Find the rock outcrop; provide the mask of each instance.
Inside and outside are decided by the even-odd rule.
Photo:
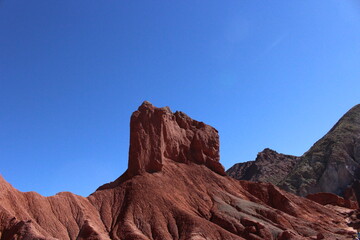
[[[301,157],[296,157],[285,155],[272,154],[261,153],[265,156],[253,162],[242,163],[239,167],[235,166],[228,170],[228,174],[238,179],[246,179],[254,181],[260,181],[271,182],[288,191],[302,196],[322,192],[327,192],[339,195],[344,196],[346,189],[350,188],[354,181],[360,179],[360,105],[356,105],[345,114],[325,136],[318,141]],[[278,171],[277,166],[285,166]],[[247,173],[251,170],[251,178]],[[270,170],[264,171],[264,166]],[[274,157],[279,160],[274,162]]]
[[[343,207],[351,209],[356,209],[359,207],[357,203],[357,202],[347,199],[345,199],[335,194],[331,193],[322,192],[320,193],[310,194],[305,197],[307,198],[318,203],[322,205],[331,205]]]
[[[4,240],[23,239],[110,239],[100,216],[99,212],[88,199],[68,192],[63,192],[51,197],[44,197],[34,192],[21,192],[15,189],[0,176],[0,239]],[[91,238],[87,236],[97,236],[97,238]]]
[[[165,161],[173,161],[183,163],[193,162],[199,164],[203,164],[209,168],[222,175],[226,175],[223,167],[219,162],[219,140],[218,131],[214,128],[201,122],[192,119],[182,112],[178,112],[172,113],[168,107],[156,108],[150,102],[145,102],[132,114],[130,126],[130,145],[128,174],[131,176],[147,172],[154,172],[161,171]]]
[[[286,177],[294,167],[296,163],[300,160],[300,157],[289,155],[280,154],[273,150],[266,148],[262,152],[258,153],[257,157],[255,161],[250,161],[236,164],[226,171],[227,175],[240,180],[245,180],[259,182],[268,182],[272,183],[276,185]]]
[[[211,239],[218,240],[225,239],[229,240],[292,239],[349,239],[355,230],[347,226],[347,211],[321,205],[281,190],[270,183],[258,183],[246,181],[239,181],[224,175],[223,169],[219,161],[219,144],[217,130],[203,123],[198,122],[179,112],[173,114],[168,108],[156,108],[146,101],[133,115],[131,121],[129,161],[129,169],[117,180],[101,187],[87,198],[64,192],[51,197],[44,197],[34,192],[24,193],[16,190],[4,180],[0,179],[0,240],[21,239],[84,239],[101,240],[110,239],[115,240],[182,239],[199,240]]]
[[[310,150],[303,155],[300,162],[282,182],[278,185],[287,190],[298,194],[304,196],[311,193],[326,192],[342,195],[346,188],[353,183],[354,180],[360,178],[359,172],[360,162],[360,105],[357,105],[348,111],[335,125],[326,135],[313,145]]]

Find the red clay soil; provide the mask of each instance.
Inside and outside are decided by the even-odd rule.
[[[352,239],[353,229],[348,227],[346,216],[344,212],[283,191],[269,183],[258,183],[236,180],[225,175],[223,167],[219,162],[219,138],[215,129],[203,123],[193,120],[181,112],[172,113],[169,108],[156,108],[146,101],[131,117],[129,168],[123,175],[113,182],[102,186],[95,192],[86,198],[67,192],[50,197],[45,197],[33,192],[22,193],[17,190],[0,177],[0,239],[81,239],[162,240],[166,239],[215,240],[220,239],[229,240],[248,239],[252,240],[293,239]]]

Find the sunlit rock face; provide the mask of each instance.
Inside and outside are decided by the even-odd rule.
[[[150,102],[145,102],[132,114],[130,124],[130,138],[129,165],[128,169],[129,175],[136,175],[145,172],[156,172],[161,170],[166,161],[172,161],[184,163],[195,162],[193,163],[202,164],[222,175],[226,175],[224,169],[219,162],[219,140],[218,131],[214,128],[201,122],[192,119],[182,112],[178,112],[172,113],[168,107],[156,108]]]
[[[172,113],[169,108],[157,108],[145,101],[131,117],[129,164],[128,170],[114,182],[106,184],[86,198],[67,192],[60,193],[50,197],[44,197],[34,192],[24,193],[17,190],[0,177],[0,240],[29,239],[130,240],[186,240],[202,240],[211,239],[215,240],[306,239],[349,239],[355,230],[348,228],[347,209],[320,205],[315,202],[284,191],[270,183],[260,183],[236,180],[225,175],[223,168],[219,161],[219,140],[217,130],[203,123],[194,120],[180,112]]]

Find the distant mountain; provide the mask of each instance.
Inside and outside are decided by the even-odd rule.
[[[300,157],[289,155],[280,154],[268,148],[267,148],[260,152],[257,156],[256,161],[250,161],[236,164],[226,171],[228,175],[236,179],[246,180],[250,181],[261,182],[269,182],[276,185],[280,183],[289,173],[293,169],[295,165],[300,159]]]
[[[360,105],[356,105],[345,114],[324,137],[317,141],[302,157],[297,157],[280,154],[267,149],[260,153],[255,161],[236,164],[227,171],[228,175],[238,179],[257,181],[271,182],[288,191],[301,196],[321,192],[327,192],[340,195],[344,195],[356,180],[360,180]]]
[[[172,113],[168,107],[157,108],[145,101],[132,115],[130,123],[130,144],[128,168],[124,174],[113,182],[103,185],[95,192],[86,198],[66,192],[49,197],[45,197],[33,192],[21,193],[0,177],[0,240],[50,239],[105,240],[230,240],[253,240],[350,239],[355,231],[348,224],[351,216],[355,222],[357,216],[351,213],[351,209],[323,206],[312,201],[281,190],[270,183],[258,183],[247,181],[239,181],[226,176],[223,166],[219,163],[219,138],[217,130],[210,126],[192,119],[182,112]],[[281,161],[275,153],[267,150],[268,154],[276,162]]]

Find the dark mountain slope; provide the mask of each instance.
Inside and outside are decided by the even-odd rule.
[[[302,196],[312,193],[321,192],[329,192],[342,195],[344,190],[352,184],[354,180],[359,179],[360,149],[360,105],[356,105],[345,114],[334,126],[327,134],[313,145],[308,152],[303,155],[299,163],[291,172],[287,177],[283,179],[279,186],[287,190],[298,194]]]
[[[258,155],[256,161],[243,163],[234,166],[227,171],[229,175],[238,179],[245,179],[253,181],[258,181],[271,182],[288,191],[303,196],[313,193],[322,192],[328,192],[336,194],[343,195],[345,190],[352,185],[353,182],[360,179],[359,169],[360,159],[360,105],[356,105],[345,114],[324,137],[317,141],[302,157],[297,157],[280,154],[266,149]]]
[[[293,156],[289,155],[280,154],[270,149],[266,148],[261,152],[257,155],[256,161],[250,161],[236,164],[226,171],[227,175],[237,179],[253,181],[258,182],[269,182],[276,185],[286,177],[294,167],[296,163],[300,160],[300,157]]]

